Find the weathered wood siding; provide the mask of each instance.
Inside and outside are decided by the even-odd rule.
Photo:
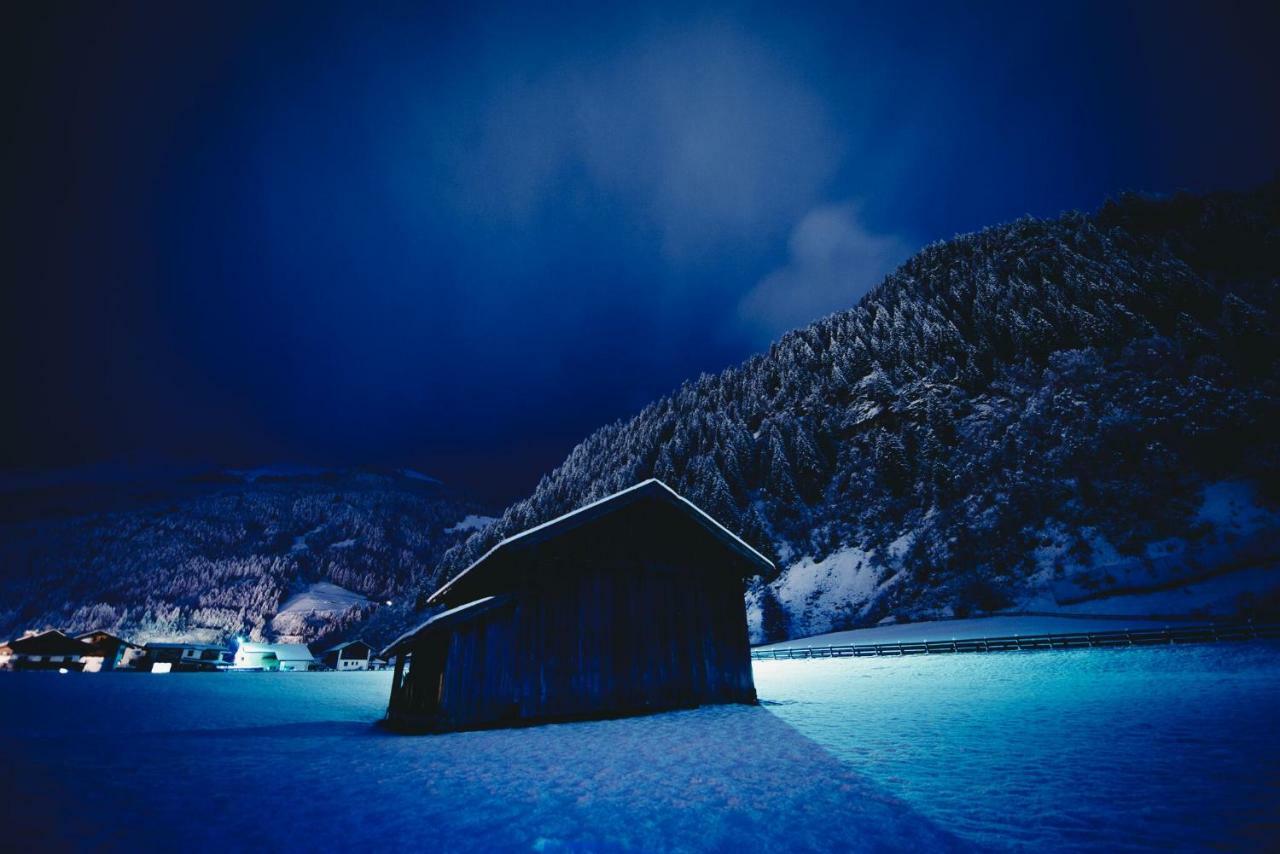
[[[506,578],[511,603],[416,640],[407,677],[395,679],[390,716],[442,731],[532,721],[620,715],[709,704],[755,702],[740,567],[726,563],[726,552],[679,515],[656,506],[609,518],[533,550]]]

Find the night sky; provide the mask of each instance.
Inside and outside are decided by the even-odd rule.
[[[408,465],[496,499],[523,493],[593,427],[627,415],[701,371],[716,371],[766,347],[779,333],[851,304],[920,245],[1016,217],[1092,208],[1121,190],[1246,189],[1273,176],[1280,161],[1280,29],[1274,4],[958,3],[951,7],[898,3],[602,9],[599,2],[518,7],[373,3],[38,3],[6,9],[3,31],[10,130],[5,133],[4,437],[0,467],[10,471],[104,463]]]

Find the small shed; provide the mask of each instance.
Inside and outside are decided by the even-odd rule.
[[[361,640],[355,640],[339,644],[325,651],[322,655],[322,661],[325,666],[338,671],[367,670],[371,669],[371,662],[375,652],[371,645]]]
[[[744,578],[773,570],[769,560],[659,480],[649,480],[502,541],[431,596],[428,602],[449,608],[396,640],[381,655],[396,658],[387,721],[395,727],[441,731],[632,714],[710,704],[755,702],[744,600]]]

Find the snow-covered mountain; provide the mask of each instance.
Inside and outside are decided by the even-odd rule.
[[[1159,613],[1256,613],[1276,610],[1280,555],[1280,336],[1280,183],[1252,193],[1119,199],[1092,215],[1068,214],[1054,221],[1025,219],[924,248],[851,309],[786,335],[763,354],[714,376],[704,375],[641,411],[588,437],[523,500],[445,554],[433,584],[446,580],[500,539],[651,476],[663,479],[777,559],[780,575],[755,582],[748,597],[756,637],[772,639],[903,619],[1023,609]]]
[[[87,479],[22,484],[3,495],[0,529],[0,638],[28,629],[54,627],[75,631],[102,628],[139,640],[179,639],[221,641],[233,635],[310,641],[343,634],[365,634],[375,642],[398,631],[443,552],[467,535],[484,508],[449,492],[437,480],[410,470],[334,470],[293,466],[244,470],[185,471],[176,479],[161,471],[115,473],[106,483],[92,471]]]

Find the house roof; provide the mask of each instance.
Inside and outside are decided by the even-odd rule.
[[[25,655],[84,655],[91,652],[92,648],[89,644],[72,638],[60,631],[50,630],[11,641],[5,645],[15,653]]]
[[[489,596],[456,607],[437,614],[416,627],[404,633],[379,654],[384,658],[397,654],[417,638],[424,634],[457,624],[506,603],[510,600],[510,596]]]
[[[643,499],[656,499],[667,503],[681,510],[725,546],[736,553],[763,574],[771,573],[774,568],[773,563],[705,512],[659,480],[649,479],[505,539],[498,543],[429,597],[428,604],[441,603],[461,580],[474,574],[494,558],[502,554],[543,542]]]
[[[226,646],[214,644],[197,643],[167,642],[148,642],[144,645],[144,649],[190,649],[202,651],[213,650],[228,651]]]
[[[279,661],[283,662],[292,661],[303,661],[314,662],[314,658],[306,645],[302,644],[289,644],[245,642],[238,645],[237,651],[249,653],[274,653]]]
[[[95,636],[101,636],[102,641],[107,642],[113,642],[118,645],[122,645],[134,648],[141,649],[140,645],[131,642],[103,630],[94,630],[76,635],[75,639],[86,642],[92,642]]]
[[[364,646],[372,653],[374,649],[371,644],[359,639],[341,643],[328,649],[324,650],[323,654],[327,655],[331,653],[340,652],[353,646]]]

